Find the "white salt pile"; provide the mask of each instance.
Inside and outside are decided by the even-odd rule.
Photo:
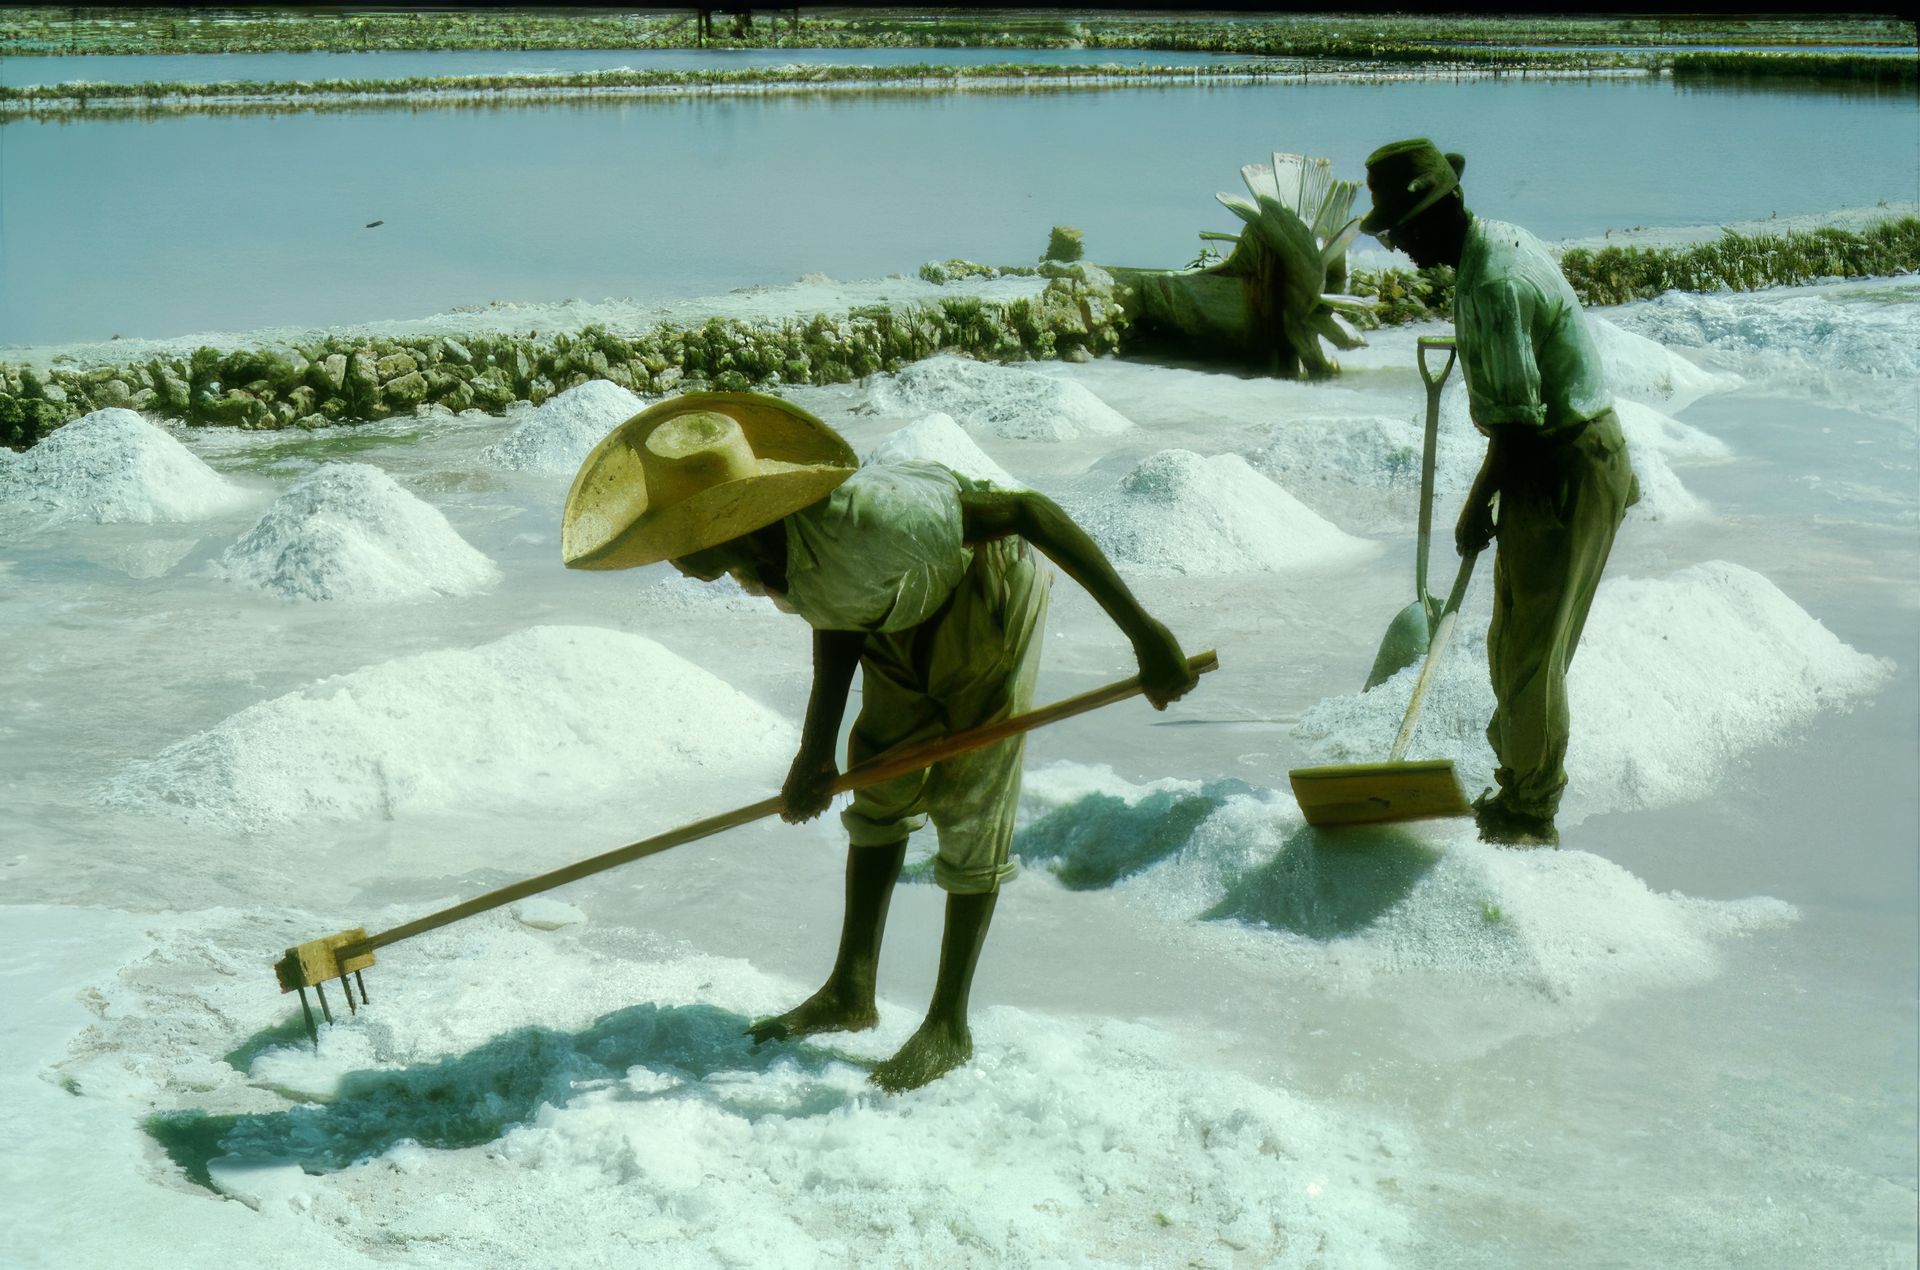
[[[1675,804],[1707,795],[1740,754],[1780,741],[1816,715],[1873,693],[1892,670],[1889,662],[1851,649],[1757,572],[1713,560],[1660,579],[1608,578],[1596,596],[1568,682],[1571,730],[1567,811],[1575,816]],[[1494,706],[1485,663],[1485,618],[1470,626],[1463,622],[1429,693],[1409,754],[1453,759],[1470,794],[1492,783],[1493,756],[1482,732]],[[1370,761],[1387,752],[1410,696],[1418,668],[1410,668],[1370,692],[1327,699],[1303,716],[1296,730],[1320,762]]]
[[[217,515],[247,501],[248,496],[211,469],[170,434],[127,408],[97,410],[56,429],[15,461],[0,465],[0,509],[44,513],[49,521],[125,522],[144,523],[193,521]]]
[[[1350,536],[1310,510],[1236,454],[1205,456],[1176,448],[1150,455],[1109,491],[1079,503],[1075,516],[1115,562],[1149,574],[1220,575],[1336,565],[1371,556],[1379,545]]]
[[[1620,418],[1631,465],[1641,487],[1641,500],[1626,513],[1631,520],[1674,522],[1698,518],[1706,513],[1706,506],[1686,488],[1672,468],[1670,453],[1677,451],[1687,457],[1724,457],[1724,450],[1703,433],[1666,417],[1658,410],[1618,398],[1614,407]],[[1451,462],[1459,463],[1461,454],[1470,455],[1476,469],[1487,443],[1473,427],[1464,382],[1455,381],[1443,392],[1438,453],[1455,455]],[[1459,468],[1454,468],[1448,491],[1455,508],[1472,480],[1470,471],[1455,496],[1451,481],[1457,481]]]
[[[1719,939],[1793,918],[1792,907],[1769,899],[1721,903],[1653,893],[1638,877],[1599,856],[1572,850],[1548,853],[1513,852],[1480,844],[1470,821],[1349,829],[1324,837],[1304,823],[1290,796],[1269,789],[1223,798],[1157,861],[1116,883],[1114,890],[1170,919],[1209,919],[1199,938],[1269,963],[1283,957],[1335,990],[1377,991],[1380,976],[1417,976],[1422,995],[1437,990],[1482,994],[1492,984],[1515,989],[1520,998],[1616,998],[1650,986],[1697,982],[1719,971]],[[1085,787],[1140,812],[1140,833],[1167,817],[1166,797],[1198,797],[1199,782],[1160,781],[1136,787],[1106,771],[1061,765],[1030,774],[1059,815],[1028,826],[1015,845],[1030,848],[1087,808]],[[1104,810],[1108,838],[1128,834],[1126,813]]]
[[[467,813],[562,806],[575,815],[585,805],[621,799],[705,771],[757,777],[783,771],[797,738],[790,724],[719,679],[644,637],[596,627],[539,626],[475,648],[417,654],[327,679],[247,708],[147,760],[132,762],[100,791],[102,802],[127,808],[177,811],[194,820],[253,827],[307,816],[391,818],[419,811],[457,810]]]
[[[1738,375],[1704,369],[1655,341],[1590,313],[1587,321],[1600,356],[1608,386],[1619,397],[1673,411],[1682,410],[1705,395],[1737,390],[1743,382]]]
[[[498,441],[481,451],[484,460],[508,469],[574,473],[591,449],[617,426],[646,408],[645,400],[611,381],[596,379],[575,386],[522,413],[520,420]]]
[[[1413,522],[1409,499],[1418,496],[1425,425],[1413,416],[1343,415],[1289,419],[1271,426],[1262,445],[1248,456],[1258,470],[1348,528],[1403,530]],[[1458,506],[1470,487],[1484,454],[1485,440],[1475,431],[1459,432],[1459,420],[1444,416],[1435,449],[1435,490],[1437,506]]]
[[[1711,359],[1755,381],[1790,393],[1819,395],[1844,406],[1910,423],[1920,409],[1920,288],[1898,283],[1880,286],[1873,295],[1855,301],[1846,290],[1818,294],[1712,296],[1675,292],[1615,311],[1614,318],[1622,327],[1666,344],[1705,350]]]
[[[942,355],[910,365],[891,376],[878,377],[872,390],[872,403],[879,412],[905,414],[946,412],[969,430],[1008,439],[1067,441],[1087,436],[1113,435],[1129,430],[1133,424],[1079,383],[1012,366],[989,364],[962,357]]]
[[[963,475],[988,482],[1006,490],[1022,489],[1024,485],[988,456],[949,414],[935,412],[887,435],[864,458],[864,463],[877,463],[925,460],[937,462]]]
[[[501,573],[491,560],[465,542],[440,511],[406,491],[381,469],[364,463],[329,463],[298,479],[220,559],[215,568],[235,582],[290,600],[346,600],[383,601],[471,594],[496,582]]]

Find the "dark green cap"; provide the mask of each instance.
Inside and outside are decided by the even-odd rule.
[[[1442,154],[1428,139],[1420,138],[1392,142],[1377,149],[1366,160],[1368,186],[1374,207],[1361,223],[1361,230],[1372,235],[1394,229],[1425,210],[1457,186],[1466,161],[1459,153]]]

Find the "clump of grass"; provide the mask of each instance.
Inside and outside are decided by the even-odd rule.
[[[1743,235],[1729,230],[1715,241],[1670,248],[1608,247],[1597,250],[1571,249],[1561,257],[1561,267],[1584,304],[1607,305],[1654,297],[1667,291],[1747,291],[1775,285],[1801,285],[1825,278],[1848,278],[1895,275],[1920,270],[1920,218],[1908,216],[1882,221],[1859,233],[1832,227],[1772,235]]]

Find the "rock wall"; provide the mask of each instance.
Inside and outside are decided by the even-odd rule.
[[[568,388],[598,377],[648,395],[704,384],[721,389],[849,382],[945,351],[998,360],[1089,356],[1118,350],[1126,323],[1109,276],[1092,265],[1055,266],[1041,295],[1000,302],[960,296],[912,306],[875,306],[772,323],[716,318],[694,328],[665,323],[636,335],[620,335],[596,326],[540,338],[482,334],[386,339],[331,334],[289,347],[229,349],[202,346],[186,357],[161,357],[118,365],[34,367],[0,364],[0,443],[21,450],[62,424],[96,410],[115,406],[195,424],[249,428],[311,427],[372,421],[428,405],[499,412],[517,400],[538,404]]]

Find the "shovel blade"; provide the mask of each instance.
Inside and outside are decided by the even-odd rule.
[[[1429,650],[1435,618],[1440,602],[1429,595],[1424,603],[1419,600],[1412,602],[1397,614],[1387,630],[1363,689],[1370,690],[1389,679],[1402,670],[1423,660]]]
[[[1469,815],[1473,813],[1458,783],[1452,760],[1439,759],[1392,763],[1350,764],[1294,769],[1288,774],[1295,797],[1309,825],[1319,827]]]

